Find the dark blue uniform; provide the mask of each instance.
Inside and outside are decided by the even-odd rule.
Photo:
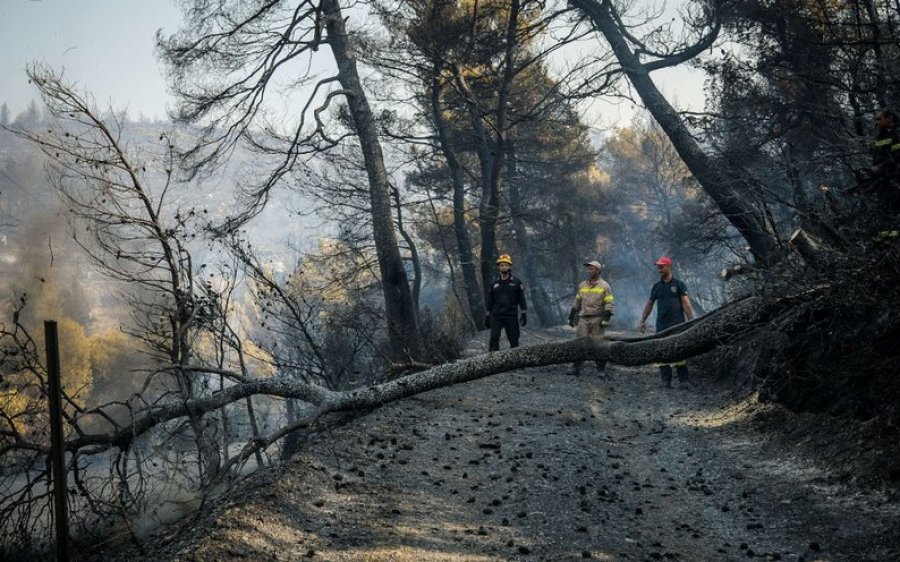
[[[489,287],[487,298],[487,308],[490,312],[490,330],[489,351],[499,350],[499,342],[501,330],[505,330],[511,348],[518,347],[520,331],[517,316],[520,308],[524,313],[527,309],[523,283],[511,275],[508,279],[496,278]]]
[[[670,328],[685,321],[684,309],[681,301],[681,297],[687,294],[687,287],[683,281],[673,278],[668,282],[659,281],[653,285],[649,298],[656,303],[657,316],[656,321],[656,326],[657,332]]]
[[[684,282],[673,277],[669,282],[659,281],[653,285],[649,299],[655,302],[657,312],[656,325],[657,333],[684,322],[686,319],[681,297],[687,294],[687,288]],[[661,380],[667,386],[671,386],[673,366],[678,374],[679,382],[688,384],[689,374],[686,361],[680,361],[675,363],[665,364],[659,364]]]

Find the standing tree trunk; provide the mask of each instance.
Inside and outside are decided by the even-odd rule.
[[[287,460],[300,450],[300,429],[289,432],[284,438],[281,454],[281,460]],[[292,427],[298,422],[298,414],[297,399],[291,398],[285,398],[286,412],[286,427]]]
[[[871,46],[872,52],[875,58],[875,65],[877,69],[875,76],[876,83],[875,90],[876,99],[881,107],[888,107],[887,101],[889,97],[886,81],[888,74],[888,70],[882,45],[891,44],[893,40],[889,42],[882,37],[881,30],[883,25],[878,15],[877,8],[872,0],[864,0],[862,3],[865,8],[869,23],[868,28],[871,34]],[[859,31],[861,38],[867,35],[863,32]],[[854,3],[857,11],[859,10],[859,3]]]
[[[328,43],[332,50],[338,69],[338,79],[346,95],[348,107],[363,155],[369,183],[369,193],[373,227],[373,235],[381,277],[392,359],[398,361],[420,358],[421,346],[412,295],[397,240],[392,218],[389,179],[375,125],[375,120],[360,80],[356,65],[356,56],[349,42],[342,12],[338,0],[323,0],[322,5]]]
[[[749,198],[736,191],[725,174],[718,169],[726,163],[717,162],[703,151],[688,129],[678,112],[661,93],[650,76],[651,67],[642,63],[638,54],[632,49],[608,0],[572,0],[573,4],[589,18],[597,30],[601,32],[609,43],[624,72],[647,108],[669,138],[678,153],[699,184],[712,199],[730,222],[746,240],[755,259],[763,265],[771,264],[779,258],[779,241],[760,211],[754,207]],[[669,66],[687,60],[703,49],[696,48],[686,50],[685,54],[659,66]]]
[[[514,143],[511,139],[508,145],[510,150],[507,159],[507,182],[509,189],[509,203],[512,227],[518,250],[518,256],[516,260],[520,265],[527,283],[532,307],[535,311],[542,326],[552,326],[558,324],[561,319],[555,312],[548,296],[542,285],[537,282],[538,277],[532,257],[532,249],[524,218],[524,208],[517,179],[518,170]]]
[[[483,121],[484,117],[478,107],[475,97],[458,68],[454,82],[466,101],[467,112],[474,136],[474,142],[479,161],[482,189],[478,208],[479,210],[478,220],[481,237],[480,271],[482,280],[482,287],[485,292],[493,279],[495,268],[494,261],[498,254],[496,242],[496,228],[499,200],[499,185],[491,183],[492,171],[497,155],[496,143],[488,135]]]
[[[402,213],[402,205],[399,190],[393,187],[391,191],[394,199],[394,203],[396,207],[396,224],[398,232],[404,241],[410,254],[409,260],[412,264],[413,270],[412,294],[413,308],[418,322],[419,316],[420,299],[422,279],[422,271],[420,257],[414,239],[404,225]]]
[[[485,311],[485,305],[478,279],[472,245],[465,214],[465,186],[463,169],[457,157],[456,152],[450,141],[447,124],[440,103],[442,88],[440,78],[440,67],[435,63],[431,84],[431,110],[441,150],[446,160],[450,172],[453,189],[453,213],[454,229],[465,291],[467,296],[470,316],[477,327]]]
[[[518,22],[520,10],[520,0],[511,0],[506,31],[504,62],[503,72],[499,86],[495,110],[494,135],[488,135],[483,122],[484,116],[478,111],[476,98],[459,71],[456,72],[456,83],[467,104],[471,123],[475,132],[477,149],[481,168],[482,194],[479,206],[479,223],[481,231],[481,266],[482,286],[486,291],[494,277],[496,269],[495,261],[498,251],[496,238],[496,228],[499,212],[500,190],[499,181],[505,158],[505,140],[507,125],[509,91],[515,74],[514,59],[518,38]]]

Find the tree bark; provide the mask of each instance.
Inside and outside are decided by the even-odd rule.
[[[420,358],[421,345],[416,318],[416,313],[408,279],[400,252],[392,217],[389,180],[373,115],[359,77],[356,65],[356,56],[349,42],[339,0],[323,0],[322,5],[328,40],[338,67],[338,79],[346,94],[348,107],[364,158],[369,184],[369,192],[373,229],[373,235],[381,277],[392,359],[396,361],[403,361]]]
[[[497,154],[494,141],[487,133],[483,119],[472,92],[462,75],[457,73],[455,81],[458,89],[466,100],[467,111],[474,135],[474,142],[479,161],[482,190],[478,208],[479,209],[478,220],[481,237],[480,269],[483,293],[485,294],[495,274],[495,260],[498,254],[496,242],[496,226],[499,202],[499,186],[491,182],[491,174]]]
[[[542,326],[551,326],[559,324],[562,319],[555,313],[548,296],[542,285],[538,281],[538,277],[532,257],[532,249],[524,218],[524,208],[517,179],[518,172],[515,151],[515,141],[509,141],[510,150],[507,159],[507,181],[509,192],[509,203],[512,226],[519,253],[516,260],[524,273],[524,277],[529,293],[531,304]]]
[[[495,260],[498,254],[496,231],[499,210],[500,192],[500,176],[503,168],[506,148],[505,143],[507,125],[509,92],[515,74],[514,59],[518,38],[518,20],[521,6],[519,0],[511,0],[509,18],[507,23],[503,73],[500,81],[495,109],[496,118],[493,128],[495,132],[489,136],[482,121],[484,117],[478,113],[475,95],[469,88],[461,74],[457,72],[456,83],[467,104],[471,123],[475,132],[481,170],[482,194],[479,206],[479,224],[481,231],[481,268],[482,286],[485,292],[496,274]]]
[[[400,197],[399,189],[392,188],[392,192],[396,209],[396,226],[399,233],[405,243],[410,255],[409,260],[413,268],[413,277],[411,293],[412,297],[413,309],[415,313],[418,326],[422,275],[421,263],[417,247],[413,238],[404,225],[402,212],[403,208]]]
[[[470,315],[475,325],[479,326],[485,311],[484,299],[479,285],[471,239],[468,231],[469,227],[465,215],[465,184],[463,170],[449,138],[447,123],[444,118],[440,102],[442,89],[440,79],[440,70],[436,64],[432,74],[431,91],[431,110],[441,150],[446,160],[450,172],[453,189],[453,207],[454,229],[464,286],[467,297]]]
[[[299,431],[291,431],[285,435],[281,455],[282,460],[286,460],[300,450],[300,436]],[[292,427],[298,422],[298,408],[296,399],[289,398],[285,400],[286,410],[286,427]],[[259,436],[255,438],[259,441]]]
[[[712,199],[730,222],[744,237],[755,259],[764,266],[776,262],[780,254],[778,239],[759,210],[754,207],[748,197],[744,196],[729,184],[728,178],[719,170],[726,163],[717,162],[702,150],[675,109],[658,89],[650,76],[650,69],[631,48],[625,34],[615,19],[610,0],[571,0],[573,4],[589,18],[597,30],[601,32],[609,43],[624,72],[647,108],[669,138],[678,153],[699,184]]]

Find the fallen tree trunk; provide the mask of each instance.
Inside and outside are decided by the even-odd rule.
[[[260,394],[300,400],[305,403],[292,427],[300,427],[310,424],[326,413],[373,408],[427,391],[519,369],[564,364],[576,361],[597,360],[622,365],[640,365],[686,359],[742,337],[755,327],[764,324],[795,301],[789,298],[773,299],[750,297],[729,304],[703,317],[661,333],[642,337],[598,341],[585,338],[564,342],[543,344],[501,351],[438,366],[383,383],[345,391],[335,391],[286,377],[279,377],[242,382],[204,398],[168,404],[136,415],[132,423],[111,433],[82,435],[67,442],[67,449],[74,450],[86,447],[126,447],[137,437],[157,425],[177,418],[209,412],[250,396]],[[276,433],[258,440],[256,444],[265,446],[289,432],[292,428],[280,428]]]

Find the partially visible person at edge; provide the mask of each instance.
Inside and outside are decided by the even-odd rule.
[[[586,337],[601,339],[610,322],[614,309],[614,298],[611,287],[601,276],[603,265],[597,261],[584,262],[588,279],[580,283],[569,316],[569,325],[576,328],[576,334],[577,338]],[[574,362],[566,374],[576,376],[580,374],[581,362]],[[595,365],[599,375],[604,376],[605,362],[596,361]]]
[[[500,274],[490,285],[487,296],[487,312],[485,320],[486,327],[490,329],[489,351],[499,351],[499,345],[501,330],[505,330],[511,348],[519,347],[520,325],[524,327],[527,322],[527,305],[522,281],[511,274],[512,262],[511,257],[507,254],[501,254],[496,263]]]
[[[900,129],[897,114],[891,109],[884,108],[876,114],[874,125],[876,133],[872,148],[872,164],[866,175],[855,188],[851,190],[852,193],[873,194],[877,197],[879,211],[883,219],[894,223],[900,210]],[[898,224],[893,224],[888,228],[882,228],[878,234],[879,238],[898,238]]]
[[[646,322],[656,302],[657,307],[656,330],[660,332],[691,319],[694,315],[685,283],[673,277],[672,270],[672,259],[662,255],[655,263],[661,279],[653,285],[641,317],[639,328],[643,334],[646,330]],[[672,387],[673,367],[676,371],[681,385],[690,385],[688,366],[685,360],[672,363],[658,365],[662,382],[667,387]]]

